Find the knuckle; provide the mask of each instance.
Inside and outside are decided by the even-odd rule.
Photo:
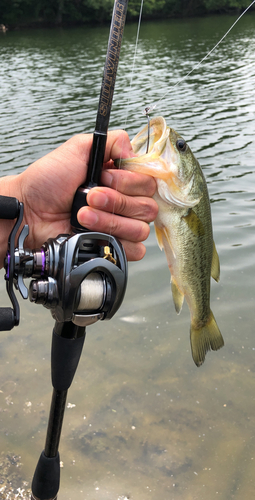
[[[127,215],[128,213],[128,205],[126,196],[123,195],[119,193],[118,201],[117,202],[115,208],[115,212],[119,214],[120,215]]]
[[[143,237],[142,241],[146,240],[148,237],[150,233],[150,228],[149,224],[145,223],[144,222],[143,233]]]
[[[158,214],[158,210],[159,210],[158,206],[155,200],[151,199],[150,201],[150,205],[149,209],[150,215],[149,214],[150,219],[149,222],[151,222],[155,220]]]
[[[120,130],[120,132],[119,136],[121,141],[129,141],[129,137],[128,133],[124,130]]]
[[[133,241],[140,242],[141,242],[147,239],[149,235],[150,231],[150,227],[149,227],[148,223],[141,221],[136,221],[136,224],[133,225]]]
[[[149,223],[155,220],[156,217],[158,212],[158,207],[157,203],[153,200],[148,198],[145,198],[140,201],[140,209],[138,213],[138,218],[144,221]]]
[[[110,233],[116,236],[117,236],[121,233],[122,227],[122,221],[119,221],[119,218],[113,215],[109,223],[109,227]]]

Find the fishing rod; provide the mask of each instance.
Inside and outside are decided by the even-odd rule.
[[[115,0],[113,11],[107,51],[92,147],[86,180],[78,189],[74,197],[71,216],[72,234],[49,238],[40,249],[31,250],[23,246],[30,229],[25,225],[19,234],[17,247],[15,241],[23,219],[23,205],[16,198],[0,197],[0,218],[17,219],[9,238],[7,253],[4,264],[5,270],[6,288],[13,307],[0,308],[0,331],[10,330],[19,324],[20,314],[19,306],[14,290],[14,285],[25,299],[29,297],[30,301],[42,305],[50,310],[55,322],[52,336],[51,371],[53,390],[45,446],[37,464],[32,482],[32,491],[31,500],[56,500],[60,483],[60,457],[58,451],[66,403],[67,393],[70,387],[78,365],[85,339],[86,327],[100,320],[111,319],[123,301],[127,282],[127,262],[123,246],[112,236],[102,233],[88,231],[78,223],[77,214],[80,208],[87,204],[86,198],[89,189],[98,185],[103,165],[112,102],[122,39],[125,24],[128,0]],[[24,283],[23,278],[33,278],[28,290]]]
[[[95,130],[93,136],[93,141],[89,164],[86,181],[78,189],[74,197],[71,218],[71,224],[74,232],[80,231],[84,231],[84,227],[79,224],[77,220],[77,213],[82,206],[87,205],[86,197],[89,190],[93,187],[97,186],[100,180],[103,163],[107,137],[107,133],[110,116],[115,83],[121,45],[127,10],[128,0],[115,0],[110,31],[108,46],[99,102]]]

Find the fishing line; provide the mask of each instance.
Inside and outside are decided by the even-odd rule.
[[[170,90],[175,88],[181,83],[187,79],[194,71],[195,70],[199,68],[202,64],[214,51],[226,37],[242,17],[255,3],[255,0],[252,1],[252,2],[241,14],[231,26],[228,30],[224,35],[210,51],[201,59],[199,63],[194,66],[183,78],[179,79],[175,85],[168,88],[168,89],[164,94],[161,99],[154,104],[150,104],[152,105],[146,107],[143,113],[147,116],[154,110],[165,97],[168,93]]]
[[[134,55],[131,73],[130,83],[129,90],[129,95],[132,87],[135,65],[139,38],[141,22],[142,18],[142,13],[144,0],[141,0],[141,4],[139,16],[137,31],[136,41],[135,46]],[[128,107],[130,103],[131,98],[129,97],[127,108],[126,116],[125,121],[125,127],[126,127],[128,112]]]
[[[154,104],[148,106],[144,109],[143,114],[147,116],[148,125],[147,153],[149,148],[149,125],[150,121],[149,119],[149,115],[159,104],[163,100],[170,90],[175,88],[181,83],[187,79],[195,70],[199,68],[202,64],[216,49],[223,41],[238,22],[249,9],[255,4],[255,0],[253,0],[249,6],[245,9],[231,26],[223,36],[209,52],[201,59],[199,63],[194,66],[184,77],[178,80],[174,86],[169,87],[162,97]],[[131,98],[131,92],[133,81],[138,46],[143,6],[144,0],[141,0],[141,4],[138,23],[134,54],[130,80],[129,91],[128,90],[129,95],[128,102],[126,108],[126,113],[124,125],[123,130],[126,130],[127,125],[127,121],[129,110]],[[112,214],[116,213],[115,212],[115,208],[116,202],[115,202],[112,210]],[[118,185],[116,185],[116,189],[118,192]],[[124,141],[123,137],[122,148]],[[121,168],[121,165],[118,167]]]
[[[127,120],[131,98],[131,91],[133,83],[133,79],[135,68],[136,59],[138,46],[140,30],[142,17],[142,13],[144,0],[141,0],[141,4],[140,9],[139,18],[138,22],[136,39],[134,53],[133,61],[132,65],[130,81],[128,93],[129,95],[127,104],[126,109],[126,113],[123,130],[126,130],[127,124]]]
[[[129,86],[128,95],[129,95],[127,104],[126,108],[126,112],[123,130],[126,131],[128,114],[129,114],[129,110],[131,98],[131,91],[133,83],[133,78],[135,70],[136,59],[138,46],[140,30],[142,17],[143,6],[144,0],[141,0],[141,3],[139,16],[137,30],[134,54],[131,72],[130,82]],[[112,216],[115,212],[115,207],[116,203],[115,201],[113,207],[112,212]],[[121,147],[121,151],[123,148],[124,140],[124,136],[123,138]],[[118,191],[118,180],[116,186],[115,190]],[[120,158],[119,157],[121,163],[121,156]],[[118,167],[121,168],[121,165]]]

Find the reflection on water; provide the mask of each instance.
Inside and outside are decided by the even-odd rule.
[[[169,91],[156,110],[188,140],[203,168],[208,184],[212,205],[214,237],[221,261],[221,282],[212,284],[211,306],[225,340],[225,347],[217,353],[208,353],[205,364],[198,370],[192,361],[189,342],[189,314],[187,306],[178,317],[173,308],[165,256],[158,250],[153,229],[147,243],[147,256],[142,262],[129,265],[129,281],[125,301],[113,320],[89,327],[84,349],[77,374],[69,393],[60,451],[63,463],[60,498],[81,500],[134,499],[191,500],[236,499],[248,500],[253,499],[255,450],[254,441],[254,383],[255,361],[254,318],[254,228],[255,177],[254,168],[255,98],[255,42],[254,13],[244,17],[214,54],[179,87],[172,88],[212,47],[230,26],[235,18],[226,16],[142,24],[132,89],[129,90],[136,31],[136,25],[126,26],[111,118],[111,127],[126,127],[132,137],[141,127],[144,119],[141,113],[145,104],[158,101],[169,86]],[[1,149],[0,166],[2,174],[18,172],[75,133],[93,130],[108,36],[108,28],[80,29],[69,30],[14,32],[0,38],[1,63]],[[7,471],[9,456],[20,456],[15,476],[0,475],[0,493],[5,499],[11,488],[10,479],[16,477],[15,488],[20,487],[25,495],[44,443],[51,393],[49,368],[52,321],[47,310],[22,301],[21,325],[12,332],[1,332],[0,399],[0,434],[2,470]],[[0,284],[2,305],[9,305],[2,278]]]

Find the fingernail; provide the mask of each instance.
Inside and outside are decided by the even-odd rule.
[[[100,191],[96,191],[92,192],[92,190],[89,197],[89,204],[96,208],[104,208],[106,205],[108,201],[108,196],[104,193]]]
[[[92,228],[95,226],[98,221],[98,216],[94,210],[87,208],[81,208],[77,215],[78,221],[78,222],[85,227]]]

